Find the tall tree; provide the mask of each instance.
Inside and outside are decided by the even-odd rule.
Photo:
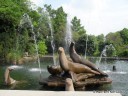
[[[25,0],[19,0],[21,1],[13,0],[1,0],[0,3],[0,27],[1,25],[0,30],[0,41],[2,48],[1,46],[1,50],[3,50],[1,56],[2,57],[6,58],[7,54],[13,50],[14,50],[15,46],[15,44],[16,38],[15,38],[17,35],[17,30],[16,30],[18,26],[19,22],[20,19],[24,11],[25,13],[28,9],[28,7],[26,3],[24,3],[29,1]]]
[[[124,45],[125,44],[128,44],[128,29],[126,28],[124,28],[124,29],[120,31],[120,34],[123,40]]]
[[[96,48],[95,55],[100,56],[100,55],[103,50],[105,46],[105,38],[103,34],[100,35],[99,35],[95,38],[97,38]]]
[[[51,5],[45,5],[47,11],[48,11],[51,18],[51,20],[53,31],[53,35],[55,42],[56,48],[60,47],[58,46],[63,46],[65,33],[66,23],[67,14],[65,13],[62,7],[60,7],[55,10],[51,8]]]
[[[80,18],[79,20],[76,16],[72,19],[71,24],[72,22],[72,26],[73,40],[76,41],[80,38],[78,37],[80,37],[87,32],[86,31],[84,28],[85,27],[81,25]]]
[[[121,52],[122,54],[123,48],[123,41],[120,35],[119,30],[118,32],[112,33],[107,34],[106,39],[106,44],[109,44],[107,45],[112,44],[113,44],[114,48],[115,46],[116,55],[120,56]]]

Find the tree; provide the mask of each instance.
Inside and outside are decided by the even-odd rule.
[[[120,54],[121,54],[124,49],[123,48],[123,39],[122,39],[120,34],[119,31],[118,32],[112,33],[107,34],[106,37],[106,45],[107,45],[111,44],[115,47],[116,55],[121,56]]]
[[[1,6],[0,11],[0,15],[1,13],[0,18],[0,27],[1,25],[0,30],[0,38],[1,46],[3,46],[2,52],[1,56],[4,58],[6,58],[7,54],[11,51],[11,48],[14,48],[15,44],[15,38],[13,37],[17,37],[16,36],[15,32],[16,33],[15,27],[16,29],[18,22],[17,18],[19,18],[21,13],[20,14],[19,7],[19,6],[13,2],[11,1],[3,0],[5,1],[1,1],[0,6]],[[18,12],[15,12],[16,11]],[[5,43],[2,43],[3,42]]]
[[[73,36],[73,40],[76,41],[83,35],[87,32],[86,31],[82,25],[81,25],[80,21],[81,20],[76,17],[76,16],[72,19],[71,24],[72,22],[72,30]]]
[[[96,45],[96,50],[94,54],[96,56],[100,56],[100,55],[104,48],[105,44],[105,38],[103,34],[99,35],[95,38],[97,38],[96,43],[95,47]]]
[[[123,40],[124,45],[125,44],[128,44],[128,29],[126,28],[124,28],[124,29],[120,31],[120,34]]]
[[[53,32],[54,42],[57,49],[59,46],[63,46],[64,42],[65,32],[66,25],[67,15],[64,11],[62,7],[60,7],[55,10],[51,8],[51,5],[45,5],[45,7],[48,12],[51,19],[51,23]]]
[[[56,15],[53,22],[54,22],[53,25],[55,36],[55,41],[57,49],[59,46],[63,46],[64,42],[64,40],[66,29],[66,24],[67,20],[66,22],[67,18],[67,15],[64,11],[62,7],[58,8],[56,11]]]
[[[95,54],[94,53],[96,50],[96,45],[95,47],[96,43],[96,37],[93,35],[89,35],[88,38],[87,46],[86,45],[87,35],[85,35],[81,36],[77,41],[76,44],[76,48],[77,52],[83,54],[81,55],[85,55],[85,51],[86,47],[87,47],[87,54],[86,52],[87,56],[91,56]]]
[[[96,44],[97,44],[96,37],[93,35],[89,35],[88,38],[88,48],[87,46],[88,50],[87,51],[89,56],[93,56],[95,52],[97,47]]]
[[[16,46],[19,42],[17,44],[18,37],[19,31],[18,33],[18,28],[20,21],[21,18],[24,13],[29,13],[36,14],[31,12],[29,11],[31,11],[30,6],[31,3],[27,0],[19,0],[21,1],[13,0],[1,0],[0,7],[1,5],[0,10],[0,27],[1,25],[0,30],[0,42],[1,50],[0,48],[1,56],[2,58],[6,59],[9,57],[7,56],[12,56],[14,58],[13,54],[14,52],[17,53],[16,50],[17,50],[17,46]],[[27,36],[25,37],[22,36],[22,37],[25,42],[24,41],[24,45],[28,43],[27,35],[27,31],[29,30],[23,30],[26,31],[22,34]],[[24,48],[20,48],[24,50],[25,50],[25,45]]]
[[[47,48],[44,41],[40,41],[39,43],[38,41],[38,46],[39,54],[43,55],[47,53],[46,49],[47,51]]]

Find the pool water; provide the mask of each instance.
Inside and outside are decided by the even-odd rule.
[[[40,76],[40,70],[37,63],[35,62],[31,63],[30,63],[19,65],[1,65],[0,68],[0,89],[11,90],[43,90],[48,90],[46,89],[42,89],[42,87],[39,83],[40,78],[47,78],[50,75],[47,70],[47,66],[54,64],[51,62],[41,62],[41,77]],[[127,96],[128,92],[128,61],[114,60],[103,60],[99,65],[99,69],[107,73],[112,80],[112,84],[110,84],[104,85],[96,89],[90,90],[93,91],[101,91],[118,92],[122,94],[123,96]],[[15,85],[10,86],[6,86],[4,83],[4,75],[5,69],[9,66],[10,66],[14,68],[14,69],[10,74],[12,78],[18,81],[20,81],[21,82]],[[116,71],[112,71],[113,64],[114,65],[115,65],[117,70]],[[97,60],[93,61],[91,61],[95,63],[96,61]],[[51,90],[53,90],[52,88]]]

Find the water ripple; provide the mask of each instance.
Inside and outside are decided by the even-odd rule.
[[[113,74],[127,74],[127,72],[121,71],[115,71],[107,70],[102,72]]]
[[[11,66],[9,66],[9,68],[14,69],[19,69],[23,68],[23,66],[13,65]]]
[[[28,70],[31,72],[35,72],[40,71],[40,68],[32,68]],[[41,69],[42,72],[46,72],[48,70],[44,69]]]

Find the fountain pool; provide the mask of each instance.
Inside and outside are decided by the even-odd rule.
[[[56,90],[54,89],[46,89],[41,87],[43,86],[39,85],[40,73],[39,72],[38,64],[34,63],[27,63],[29,64],[17,65],[1,65],[0,68],[0,77],[1,75],[0,84],[0,89],[4,89],[9,90],[9,89],[24,90]],[[102,63],[101,61],[99,68],[108,74],[111,79],[113,80],[112,84],[104,85],[96,89],[91,88],[93,89],[90,90],[90,88],[88,91],[104,91],[119,92],[125,96],[128,94],[127,89],[128,91],[128,79],[127,81],[128,75],[128,61],[118,60],[109,60],[103,61],[102,59]],[[25,82],[17,84],[18,85],[11,87],[13,86],[5,86],[4,83],[4,72],[6,67],[8,67],[9,66],[16,68],[11,72],[11,77],[15,79],[16,80],[21,81],[25,81]],[[51,59],[51,62],[41,62],[41,72],[42,70],[41,76],[42,78],[46,78],[50,75],[47,71],[47,65],[53,65],[53,61]],[[112,71],[113,64],[114,65],[115,65],[117,70],[116,71]],[[92,60],[92,62],[96,63],[96,60]],[[63,90],[65,89],[61,89],[59,90]]]

